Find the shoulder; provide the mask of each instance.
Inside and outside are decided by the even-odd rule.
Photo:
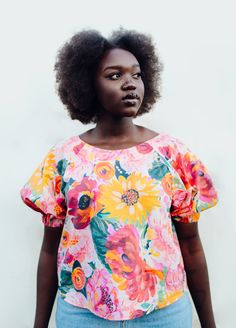
[[[184,154],[188,152],[190,152],[189,148],[177,137],[170,135],[171,134],[160,133],[158,137],[156,139],[156,145],[159,151],[168,159],[172,158],[177,156],[177,154]]]
[[[74,149],[80,142],[80,140],[78,136],[71,136],[71,137],[63,139],[59,141],[52,146],[50,151],[53,152],[54,152],[56,160],[58,161],[69,156],[73,153],[74,153]]]

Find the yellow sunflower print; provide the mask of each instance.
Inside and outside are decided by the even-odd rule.
[[[119,176],[117,180],[113,179],[111,183],[100,186],[100,191],[99,202],[103,207],[105,211],[109,212],[110,218],[116,218],[121,220],[125,223],[137,223],[142,224],[144,220],[147,220],[148,215],[154,207],[160,207],[160,203],[158,195],[159,193],[156,187],[154,180],[142,175],[141,173],[133,173],[126,178],[123,176]]]
[[[55,160],[55,155],[53,151],[50,151],[44,161],[41,164],[36,170],[32,176],[29,181],[29,184],[31,187],[36,193],[37,194],[41,194],[43,190],[44,187],[49,185],[50,182],[53,178],[55,174],[56,161]]]

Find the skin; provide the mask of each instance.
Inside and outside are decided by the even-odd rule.
[[[198,229],[198,222],[188,224],[174,221],[174,223],[178,238],[183,259],[187,278],[188,287],[197,312],[199,319],[202,328],[216,328],[213,311],[211,299],[210,289],[207,265]]]
[[[97,147],[108,149],[117,149],[129,147],[154,137],[157,133],[148,129],[133,124],[133,119],[136,115],[142,103],[144,95],[144,85],[140,75],[141,71],[138,61],[130,52],[120,49],[114,49],[105,53],[98,67],[94,82],[96,87],[98,100],[100,104],[99,119],[95,128],[86,132],[80,136],[84,141]],[[132,104],[132,101],[126,102],[122,101],[123,97],[130,93],[134,93],[140,98]]]
[[[141,105],[145,91],[141,76],[139,75],[140,71],[137,60],[132,54],[127,51],[119,49],[113,49],[104,54],[99,66],[94,80],[96,87],[98,100],[100,105],[99,118],[96,127],[80,135],[81,139],[90,144],[97,147],[107,149],[117,149],[126,148],[145,141],[157,135],[157,133],[143,127],[133,124],[133,119],[137,113]],[[216,328],[213,313],[211,300],[207,266],[198,230],[198,223],[187,224],[174,221],[187,276],[188,286],[200,320],[202,328]],[[58,282],[57,275],[57,254],[62,232],[62,228],[54,228],[44,227],[44,236],[39,260],[37,278],[37,301],[34,328],[47,328],[57,291]],[[138,97],[137,101],[123,101],[122,98],[131,92],[135,93]]]

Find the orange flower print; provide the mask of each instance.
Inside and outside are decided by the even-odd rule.
[[[199,194],[199,198],[203,201],[207,203],[217,199],[217,194],[210,177],[208,174],[206,169],[200,160],[197,159],[196,156],[189,152],[187,152],[182,158],[180,153],[177,155],[176,160],[172,163],[174,168],[176,169],[186,188],[188,189],[192,187],[198,190]]]
[[[56,201],[56,205],[55,203],[54,208],[55,216],[58,218],[63,218],[66,212],[66,208],[65,201],[63,198],[59,198]]]
[[[57,176],[55,180],[55,191],[57,195],[58,193],[59,195],[61,186],[62,178],[61,176]]]
[[[172,191],[173,178],[172,175],[169,173],[167,173],[163,178],[161,183],[164,190],[170,197],[172,193]]]
[[[68,232],[67,231],[63,231],[61,244],[62,244],[63,247],[67,247],[70,239],[70,236]]]
[[[114,175],[115,171],[113,166],[108,162],[101,162],[97,164],[96,164],[94,168],[96,175],[102,179],[107,180],[111,179]]]
[[[174,161],[173,159],[172,165],[173,167],[177,172],[180,178],[183,182],[186,188],[188,187],[188,182],[185,177],[185,175],[183,169],[183,161],[180,153],[178,153],[175,159]]]
[[[173,194],[172,199],[171,212],[172,216],[177,216],[175,217],[182,216],[188,216],[192,214],[195,210],[193,198],[191,190],[189,192],[185,190],[175,190]]]
[[[180,290],[176,292],[166,293],[161,301],[158,301],[157,306],[160,309],[166,307],[166,306],[171,304],[175,302],[177,300],[183,295],[183,291],[181,290]]]
[[[80,290],[84,288],[86,282],[86,278],[84,273],[82,269],[80,267],[76,267],[72,272],[72,281],[74,286],[76,290]]]
[[[148,301],[150,297],[155,295],[158,284],[158,280],[164,279],[164,273],[154,268],[149,267],[144,260],[140,257],[139,250],[139,236],[136,229],[132,225],[127,225],[117,230],[113,235],[108,236],[106,246],[107,250],[106,257],[106,261],[109,265],[112,271],[112,276],[115,282],[118,284],[118,288],[125,291],[131,301],[136,300],[140,302]]]

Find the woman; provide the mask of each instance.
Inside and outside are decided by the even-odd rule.
[[[53,146],[42,163],[21,191],[23,202],[42,214],[45,227],[37,274],[37,304],[34,328],[47,327],[56,294],[59,289],[56,318],[57,328],[90,327],[192,327],[191,306],[187,290],[191,293],[202,327],[215,328],[210,294],[207,267],[198,231],[199,212],[215,205],[217,201],[217,195],[206,169],[198,158],[179,140],[165,134],[160,134],[133,123],[133,118],[148,112],[159,97],[160,74],[161,66],[150,37],[133,31],[118,30],[107,40],[97,32],[88,30],[74,35],[59,52],[55,67],[59,94],[71,117],[85,123],[96,122],[96,127],[78,136],[74,136]]]

